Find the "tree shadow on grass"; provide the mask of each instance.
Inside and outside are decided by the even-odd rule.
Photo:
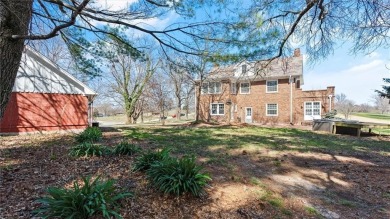
[[[71,158],[67,155],[69,147],[74,143],[72,137],[57,137],[50,139],[38,139],[32,143],[22,142],[0,149],[2,170],[1,174],[2,184],[0,190],[2,197],[0,205],[5,207],[3,212],[13,212],[2,217],[19,218],[30,218],[32,209],[38,207],[34,200],[45,195],[46,187],[51,186],[66,187],[82,176],[91,175],[103,175],[118,179],[118,184],[123,188],[128,188],[135,191],[136,197],[127,201],[122,211],[125,218],[166,217],[184,217],[192,215],[207,218],[219,217],[242,218],[296,217],[314,218],[318,217],[304,209],[309,206],[316,209],[322,214],[333,212],[344,218],[374,216],[385,219],[388,215],[382,210],[390,208],[386,203],[388,190],[386,178],[389,174],[389,146],[383,141],[345,136],[336,136],[291,129],[258,128],[254,127],[236,128],[228,127],[184,128],[179,126],[174,128],[119,128],[122,134],[111,131],[105,133],[105,142],[114,142],[123,140],[123,136],[147,149],[160,149],[164,147],[171,147],[173,156],[193,154],[197,156],[199,161],[212,176],[213,180],[207,196],[202,198],[184,197],[177,198],[163,195],[149,186],[143,173],[135,173],[130,170],[134,157],[119,156],[84,158]],[[303,204],[296,206],[296,200]]]
[[[378,138],[358,138],[351,136],[332,135],[292,129],[254,128],[241,128],[218,127],[214,128],[188,129],[133,129],[123,130],[126,137],[142,136],[139,140],[152,140],[155,148],[171,147],[173,155],[193,154],[197,156],[199,160],[213,176],[217,177],[215,184],[233,182],[238,182],[246,184],[254,177],[270,184],[281,194],[287,197],[291,195],[305,197],[309,207],[314,206],[323,215],[335,213],[331,209],[346,217],[377,215],[381,217],[389,216],[382,210],[390,207],[386,204],[387,198],[380,195],[388,193],[385,181],[380,179],[389,175],[390,164],[389,162],[390,144]],[[355,206],[362,207],[366,210],[352,208]],[[374,180],[366,180],[367,176]],[[360,194],[359,199],[354,196]],[[365,191],[371,191],[370,195]],[[378,180],[382,182],[378,184]]]

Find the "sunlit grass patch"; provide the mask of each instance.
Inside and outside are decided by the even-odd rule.
[[[349,138],[344,136],[339,136],[295,129],[281,128],[245,127],[241,128],[233,127],[215,127],[193,128],[182,128],[172,127],[168,128],[144,127],[138,127],[134,128],[128,128],[123,131],[129,139],[134,140],[151,141],[159,148],[166,147],[170,147],[173,154],[193,154],[208,158],[215,161],[215,154],[225,153],[231,155],[240,155],[243,150],[251,154],[266,150],[272,152],[296,151],[301,152],[326,151],[340,152],[341,151],[353,151],[366,152],[381,151],[381,153],[386,153],[390,152],[390,147],[387,146],[387,142],[375,141],[368,139]]]

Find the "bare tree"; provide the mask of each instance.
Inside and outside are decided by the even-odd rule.
[[[388,0],[297,0],[293,1],[279,0],[253,0],[251,5],[245,7],[240,1],[218,0],[141,0],[122,10],[110,10],[97,5],[91,0],[0,0],[0,120],[2,117],[14,84],[24,45],[26,40],[45,40],[60,35],[70,50],[74,58],[81,55],[89,48],[90,44],[84,37],[93,35],[97,38],[107,35],[112,36],[132,46],[131,42],[126,42],[125,34],[121,34],[101,24],[110,24],[122,27],[148,35],[158,43],[164,51],[171,50],[191,55],[197,55],[206,56],[215,60],[235,61],[242,59],[272,60],[283,55],[291,53],[293,43],[297,42],[305,47],[310,60],[317,60],[333,53],[334,45],[339,42],[353,41],[352,52],[370,52],[380,47],[389,46],[390,6]],[[190,23],[180,23],[172,24],[165,28],[159,28],[143,25],[142,22],[157,17],[163,17],[173,12],[182,16],[193,17],[202,6],[204,10],[209,10],[204,19],[195,19]],[[194,46],[195,41],[207,41],[212,43],[226,46],[226,50],[208,50]],[[85,69],[95,70],[93,60],[86,60],[74,59],[76,64],[81,66]]]
[[[335,98],[335,107],[337,111],[343,114],[345,119],[348,119],[351,113],[355,111],[356,109],[356,107],[354,101],[347,99],[347,96],[343,93],[339,94],[337,94]]]
[[[372,100],[374,104],[376,109],[382,114],[386,113],[390,111],[390,104],[388,99],[377,94],[372,96]]]
[[[136,123],[138,118],[142,114],[144,102],[142,96],[144,90],[150,79],[156,71],[160,62],[152,57],[152,53],[145,55],[138,53],[133,53],[133,49],[121,41],[119,41],[115,38],[108,38],[103,41],[97,42],[96,45],[95,50],[99,51],[100,57],[95,57],[101,61],[101,68],[109,72],[108,75],[105,75],[106,82],[109,88],[108,90],[110,94],[106,95],[113,100],[118,99],[120,103],[124,107],[127,120],[126,124]],[[107,46],[107,42],[111,43]]]
[[[357,112],[362,112],[366,113],[371,111],[373,110],[373,106],[369,105],[371,104],[364,103],[357,106]]]
[[[96,70],[92,59],[80,60],[80,56],[89,51],[90,43],[86,37],[99,38],[106,36],[112,36],[132,47],[132,42],[126,41],[126,35],[107,27],[108,24],[130,30],[138,33],[145,34],[156,41],[164,51],[172,50],[191,55],[203,54],[203,51],[192,47],[192,39],[212,39],[217,43],[229,43],[223,35],[232,23],[234,16],[238,22],[238,16],[234,14],[232,10],[224,10],[227,12],[232,11],[229,15],[229,20],[219,19],[215,15],[211,20],[212,12],[205,21],[197,20],[190,22],[183,22],[171,24],[167,27],[155,27],[146,25],[142,22],[157,18],[164,18],[172,12],[184,17],[190,18],[196,15],[195,10],[205,6],[211,6],[215,9],[233,7],[219,0],[195,0],[191,1],[161,0],[141,0],[119,9],[108,9],[91,0],[0,0],[0,105],[0,119],[2,119],[9,97],[13,87],[26,40],[46,40],[58,36],[64,41],[73,57],[75,64],[85,71],[92,73]],[[216,31],[213,35],[204,35],[211,31]]]
[[[195,107],[197,107],[193,105],[195,99],[194,98],[195,87],[196,87],[194,82],[190,75],[186,75],[188,76],[186,82],[185,82],[183,87],[184,97],[184,107],[183,107],[186,113],[186,118],[188,119],[189,117],[190,109]]]
[[[165,64],[164,68],[164,72],[168,75],[170,82],[173,88],[173,93],[175,98],[176,110],[176,118],[180,121],[181,117],[183,107],[189,105],[190,96],[192,93],[194,88],[194,84],[191,77],[186,68],[182,67],[185,64],[182,62],[178,65],[171,62]],[[186,113],[188,117],[188,108],[187,106]],[[177,63],[181,61],[176,61]]]
[[[172,104],[173,106],[172,96],[172,92],[167,85],[168,83],[169,85],[169,78],[164,75],[165,74],[159,73],[161,74],[157,74],[153,77],[148,85],[148,89],[150,93],[152,101],[153,101],[154,108],[159,110],[160,116],[160,120],[163,126],[164,124],[165,126],[165,120],[167,119],[168,115],[168,110],[171,109]]]
[[[272,59],[290,53],[292,49],[292,45],[296,46],[297,42],[301,46],[305,46],[305,50],[311,61],[315,61],[325,57],[332,53],[336,44],[344,42],[353,42],[351,52],[370,52],[380,47],[389,45],[389,37],[390,15],[388,12],[390,8],[390,4],[388,0],[356,0],[352,1],[338,0],[296,0],[292,1],[278,0],[265,0],[261,1],[254,1],[244,19],[248,25],[252,24],[253,29],[241,35],[253,36],[254,39],[260,40],[264,40],[265,47],[272,50],[270,57]],[[254,50],[248,48],[248,54]],[[245,49],[249,45],[244,45]]]

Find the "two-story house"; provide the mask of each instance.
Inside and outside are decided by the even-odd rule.
[[[335,86],[329,86],[323,90],[302,90],[301,86],[304,84],[303,73],[303,58],[299,49],[295,49],[293,57],[275,59],[271,62],[244,62],[234,65],[222,67],[214,67],[207,78],[203,81],[199,81],[198,86],[201,86],[201,94],[200,99],[197,104],[199,104],[199,116],[202,120],[209,121],[225,122],[266,123],[283,123],[300,124],[312,121],[314,119],[319,119],[328,112],[334,108],[334,96]]]

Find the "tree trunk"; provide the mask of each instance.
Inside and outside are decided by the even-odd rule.
[[[130,115],[126,112],[126,123],[124,124],[132,124],[132,116]]]
[[[25,0],[21,1],[13,0],[0,0],[0,122],[2,119],[13,88],[20,63],[24,47],[24,39],[16,40],[12,39],[11,35],[27,35],[32,14],[32,4],[33,0]]]
[[[177,107],[177,110],[176,115],[177,113],[176,117],[177,115],[177,120],[180,120],[181,118],[181,107],[180,106],[181,104],[180,101]]]
[[[201,89],[202,83],[201,81],[197,88],[196,97],[196,116],[195,121],[199,121],[200,119],[200,103]]]

